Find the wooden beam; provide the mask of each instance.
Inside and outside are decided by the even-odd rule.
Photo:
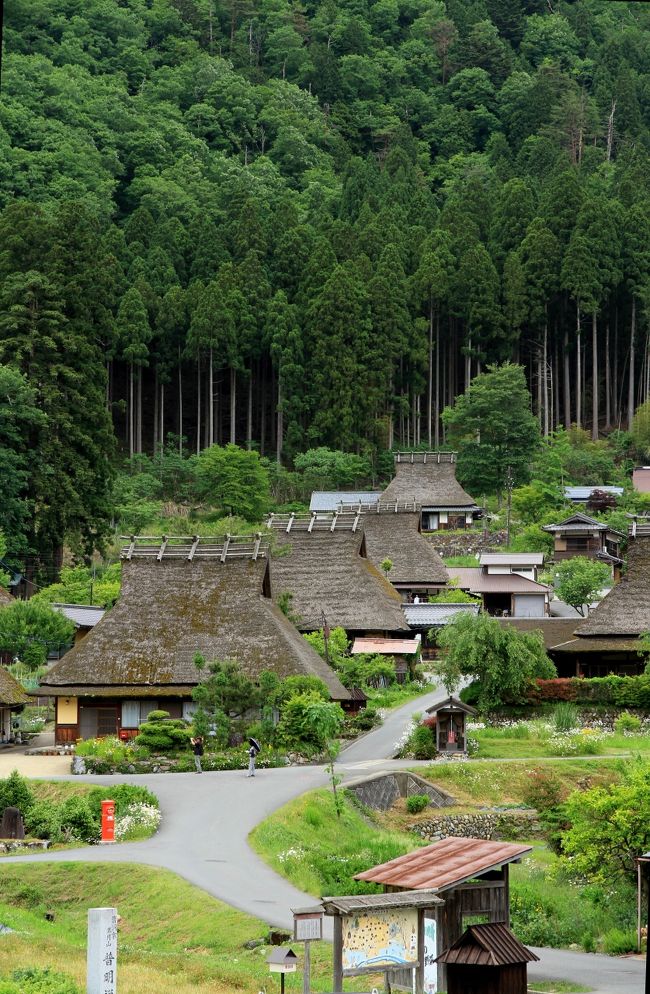
[[[220,557],[220,561],[223,563],[225,562],[228,554],[228,549],[230,544],[231,536],[229,533],[227,533],[224,541]]]
[[[162,542],[159,550],[156,557],[158,561],[161,561],[164,555],[165,550],[168,543],[168,538],[165,534],[162,537]]]
[[[192,561],[194,557],[196,551],[200,540],[200,536],[196,535],[193,538],[193,542],[187,557],[188,561]]]

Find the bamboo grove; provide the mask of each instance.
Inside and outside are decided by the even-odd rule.
[[[650,395],[649,321],[650,299],[650,10],[646,4],[531,0],[145,0],[15,0],[5,8],[0,131],[0,360],[7,367],[5,397],[22,396],[24,418],[7,400],[6,451],[32,447],[40,418],[49,419],[38,468],[68,510],[55,530],[88,529],[104,512],[110,465],[116,453],[153,452],[170,434],[189,452],[232,441],[284,462],[315,444],[358,452],[444,441],[440,414],[486,365],[512,359],[524,367],[542,433],[576,422],[597,434],[627,425],[636,406]]]

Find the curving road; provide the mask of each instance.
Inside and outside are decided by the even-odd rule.
[[[302,793],[327,784],[327,774],[322,767],[304,766],[258,772],[253,781],[241,771],[199,774],[165,774],[141,776],[73,778],[108,785],[118,782],[134,782],[149,787],[159,798],[163,817],[160,831],[150,840],[111,847],[94,847],[55,853],[5,858],[10,862],[69,861],[100,862],[134,862],[168,868],[219,899],[275,926],[292,927],[291,908],[313,904],[313,897],[300,892],[269,868],[250,848],[246,838],[253,828],[276,809]],[[529,980],[564,979],[590,985],[596,994],[644,994],[644,961],[538,948],[541,962],[530,965]],[[381,758],[389,755],[412,711],[421,711],[447,694],[436,690],[392,713],[384,727],[366,735],[342,752],[338,765],[345,780],[386,769],[413,767],[418,763]]]

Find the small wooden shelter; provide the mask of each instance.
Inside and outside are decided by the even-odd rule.
[[[297,628],[303,632],[317,631],[327,625],[331,628],[341,626],[351,637],[371,635],[385,637],[408,631],[399,595],[374,563],[368,558],[363,527],[363,513],[358,510],[306,515],[270,515],[267,526],[274,533],[275,545],[271,571],[273,596],[276,602],[284,595],[291,595],[290,612]]]
[[[500,922],[470,925],[462,936],[438,957],[437,962],[446,966],[447,980],[447,994],[527,994],[527,963],[540,960],[538,956],[521,944],[507,926]]]
[[[271,599],[270,569],[267,540],[260,536],[228,537],[223,541],[194,537],[135,539],[122,550],[122,586],[120,599],[82,640],[49,669],[38,693],[56,697],[56,742],[67,742],[104,735],[133,736],[150,711],[162,707],[175,718],[190,717],[194,709],[192,690],[202,680],[193,658],[200,653],[206,661],[235,659],[249,678],[256,682],[263,670],[272,670],[281,678],[296,674],[317,676],[325,682],[332,699],[344,703],[350,696],[334,672],[298,632]]]
[[[438,752],[452,754],[467,751],[466,721],[468,716],[476,715],[477,711],[457,698],[451,696],[442,702],[426,709],[426,713],[436,718],[436,726],[435,730],[436,746]]]
[[[354,879],[382,884],[386,892],[413,890],[427,891],[445,901],[444,906],[438,909],[437,916],[440,948],[446,948],[454,944],[464,932],[464,919],[481,917],[490,922],[499,922],[510,926],[509,877],[509,865],[532,851],[532,847],[508,842],[460,837],[449,837],[357,874]],[[443,963],[439,975],[439,987],[444,990],[444,967]]]
[[[456,452],[395,452],[395,476],[383,493],[382,501],[415,502],[421,509],[422,531],[435,531],[439,529],[467,528],[483,513],[470,495],[466,493],[456,478]]]

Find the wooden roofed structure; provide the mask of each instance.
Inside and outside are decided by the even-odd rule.
[[[434,531],[439,529],[462,528],[472,524],[474,518],[480,516],[481,510],[470,495],[466,492],[456,478],[457,453],[453,452],[396,452],[395,457],[395,476],[382,495],[382,501],[412,501],[421,508],[422,527],[424,531]]]
[[[496,922],[470,925],[460,938],[437,958],[437,962],[446,965],[448,994],[527,994],[527,963],[539,961],[539,957],[521,943],[505,924]]]
[[[393,564],[387,576],[394,587],[408,599],[416,594],[425,596],[445,588],[449,578],[447,570],[439,554],[422,534],[420,507],[412,502],[389,502],[382,500],[364,513],[363,527],[368,557],[378,568],[387,557]]]
[[[57,741],[66,741],[103,734],[117,734],[137,726],[144,715],[159,703],[176,718],[188,713],[193,688],[202,678],[193,661],[198,652],[207,660],[236,660],[249,678],[256,681],[264,670],[274,670],[281,678],[296,674],[317,676],[325,682],[333,700],[347,701],[349,695],[334,672],[296,630],[271,599],[268,538],[260,536],[228,537],[222,542],[199,539],[131,539],[122,551],[122,588],[119,600],[89,634],[48,671],[39,692],[57,697]],[[140,716],[133,702],[140,702]]]
[[[402,611],[400,597],[379,569],[367,556],[362,511],[350,511],[305,515],[271,515],[268,520],[268,528],[273,531],[275,539],[271,573],[274,599],[289,593],[291,597],[291,610],[298,630],[306,632],[322,629],[325,623],[331,627],[341,626],[352,636],[371,634],[384,636],[409,630]]]

